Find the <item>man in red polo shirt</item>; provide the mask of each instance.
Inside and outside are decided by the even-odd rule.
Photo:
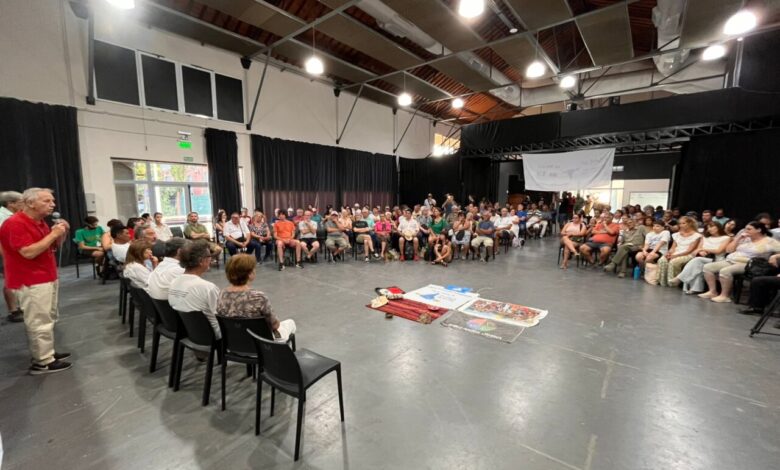
[[[595,265],[595,261],[592,253],[595,252],[599,255],[599,264],[604,265],[611,251],[617,240],[619,234],[620,228],[619,224],[612,222],[612,215],[606,210],[601,212],[599,220],[593,229],[589,231],[590,239],[580,247],[580,252],[590,264]]]
[[[71,364],[62,360],[71,355],[67,353],[56,354],[54,346],[54,325],[57,319],[58,274],[55,260],[54,251],[68,233],[70,228],[67,222],[61,220],[50,228],[43,219],[52,214],[55,204],[51,189],[29,188],[23,193],[24,208],[5,221],[0,229],[0,243],[5,257],[6,286],[16,291],[24,314],[24,319],[32,361],[29,372],[32,376],[57,372],[69,369]]]

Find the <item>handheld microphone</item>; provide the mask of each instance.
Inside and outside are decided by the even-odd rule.
[[[55,224],[57,224],[61,222],[61,215],[60,213],[55,211],[51,214],[52,222]]]

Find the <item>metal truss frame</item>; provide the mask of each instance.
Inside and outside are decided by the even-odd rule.
[[[522,159],[522,153],[545,153],[598,148],[615,147],[617,154],[655,153],[679,150],[683,143],[694,137],[780,128],[780,117],[771,117],[738,122],[713,123],[679,126],[651,130],[623,132],[564,138],[543,142],[524,144],[510,147],[459,151],[460,155],[465,158],[490,158],[495,161],[513,161]]]

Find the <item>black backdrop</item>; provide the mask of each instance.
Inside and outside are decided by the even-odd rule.
[[[421,204],[426,197],[428,193],[432,193],[439,203],[443,202],[443,196],[447,193],[452,193],[458,202],[465,201],[468,195],[474,195],[477,201],[484,197],[492,201],[496,200],[498,182],[499,178],[499,164],[492,161],[488,158],[463,158],[456,154],[450,156],[430,157],[423,159],[400,159],[400,173],[399,196],[400,202],[408,205]]]
[[[395,157],[329,146],[278,139],[257,135],[252,135],[252,158],[255,175],[254,182],[256,207],[261,208],[268,214],[277,208],[306,208],[310,203],[322,209],[329,203],[336,207],[357,202],[363,204],[390,205],[396,193],[397,181]]]
[[[241,206],[240,184],[237,149],[237,137],[235,132],[208,128],[205,132],[207,160],[213,213],[216,214],[218,209],[224,209],[229,213],[240,210]]]
[[[77,116],[76,108],[35,103],[0,97],[0,191],[13,190],[21,192],[28,187],[51,188],[54,192],[58,211],[72,226],[70,239],[83,224],[83,220],[87,215],[80,158]],[[75,251],[73,243],[65,243],[62,259],[64,264],[75,260]]]
[[[683,150],[676,180],[673,205],[681,207],[682,211],[724,208],[727,216],[749,221],[759,212],[769,212],[776,217],[780,214],[780,185],[777,178],[780,173],[780,159],[777,152],[780,147],[780,129],[693,138]]]

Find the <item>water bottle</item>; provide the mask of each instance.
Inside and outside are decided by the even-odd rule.
[[[641,270],[640,266],[635,266],[634,270],[633,271],[633,279],[636,280],[640,279],[641,271]]]

